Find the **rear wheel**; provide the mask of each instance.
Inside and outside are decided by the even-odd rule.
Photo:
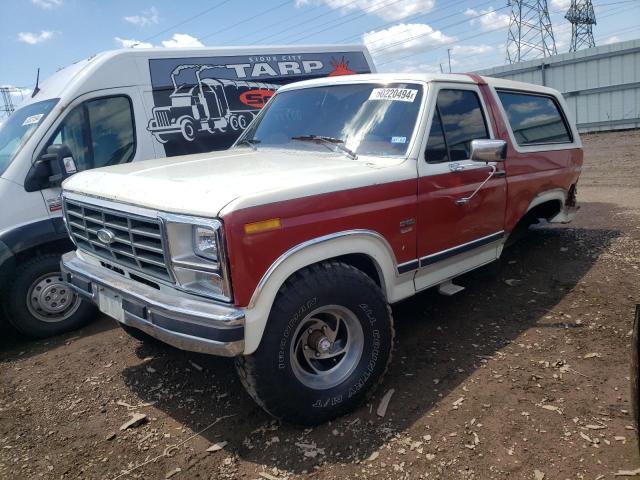
[[[7,321],[20,332],[31,337],[42,338],[60,334],[83,326],[96,317],[97,310],[93,305],[84,301],[64,282],[59,268],[60,256],[56,254],[46,254],[34,258],[18,266],[12,280],[4,291],[3,304]]]
[[[353,267],[342,263],[331,262],[309,267],[296,274],[285,283],[275,301],[259,348],[252,355],[236,358],[236,366],[242,382],[249,393],[266,411],[275,417],[295,424],[308,425],[319,424],[349,412],[363,401],[380,381],[390,361],[394,335],[391,313],[382,293],[370,277]]]

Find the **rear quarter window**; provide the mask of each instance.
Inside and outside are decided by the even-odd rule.
[[[567,122],[558,103],[553,97],[541,95],[507,91],[497,91],[498,95],[505,111],[517,143],[521,146],[569,143],[573,141]]]

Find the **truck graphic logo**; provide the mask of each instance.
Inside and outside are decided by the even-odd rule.
[[[370,64],[362,51],[346,51],[299,53],[295,52],[208,56],[186,58],[182,57],[154,58],[148,60],[152,89],[149,99],[149,114],[146,127],[148,132],[161,144],[166,156],[181,155],[213,151],[229,148],[273,95],[280,86],[296,81],[327,76],[345,75],[371,72]]]
[[[244,130],[273,93],[277,90],[278,85],[258,82],[210,78],[202,78],[202,73],[207,70],[223,67],[223,65],[180,65],[171,74],[173,90],[169,97],[171,102],[169,106],[152,107],[152,115],[147,128],[160,143],[165,143],[177,135],[189,142],[193,142],[199,134],[227,133],[231,131],[240,133]],[[195,83],[178,83],[175,78],[186,69],[193,69],[195,76]]]

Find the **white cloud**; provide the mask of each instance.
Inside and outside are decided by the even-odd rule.
[[[614,43],[617,43],[621,41],[619,37],[615,35],[613,36],[612,36],[603,41],[602,44],[607,45]]]
[[[143,42],[133,39],[125,39],[118,37],[114,37],[114,40],[123,48],[152,48],[153,46],[152,44],[147,42]]]
[[[183,34],[177,33],[173,35],[171,40],[166,40],[161,42],[163,46],[167,48],[188,47],[203,47],[204,45],[196,38],[188,34]]]
[[[400,51],[407,52],[414,52],[418,53],[422,50],[429,47],[445,44],[455,41],[455,37],[450,37],[426,24],[398,24],[386,29],[367,32],[363,35],[363,41],[373,54],[387,54]]]
[[[397,0],[391,3],[387,0],[296,0],[296,6],[301,6],[312,3],[323,3],[333,9],[338,9],[345,13],[359,10],[382,18],[386,20],[394,21],[402,19],[415,14],[425,14],[431,11],[435,5],[435,0]]]
[[[142,12],[142,14],[138,15],[127,16],[123,17],[125,21],[133,24],[139,26],[144,27],[155,24],[158,24],[160,20],[159,13],[156,7],[152,6],[151,8]]]
[[[467,17],[472,17],[470,21],[471,25],[478,23],[483,31],[490,31],[502,28],[505,28],[509,26],[510,19],[509,15],[496,12],[494,8],[490,7],[490,8],[478,11],[474,9],[468,8],[464,13]]]
[[[32,3],[37,6],[44,9],[53,9],[62,6],[63,2],[63,0],[31,0]]]
[[[481,55],[489,53],[494,51],[494,47],[487,45],[455,45],[452,49],[452,54],[469,55]]]
[[[52,39],[56,34],[56,32],[43,30],[39,33],[25,32],[18,32],[18,40],[28,44],[33,45],[47,41]]]

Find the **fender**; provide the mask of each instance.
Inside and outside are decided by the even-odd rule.
[[[385,238],[377,232],[368,230],[347,230],[309,240],[294,247],[283,254],[269,267],[256,287],[245,313],[245,355],[253,353],[258,347],[264,331],[271,307],[280,288],[292,274],[310,265],[347,254],[364,254],[372,260],[378,271],[381,281],[383,291],[389,303],[395,302],[414,294],[413,273],[399,274],[395,255]]]
[[[567,193],[564,189],[560,188],[549,190],[539,193],[530,203],[525,213],[525,214],[537,206],[550,201],[556,200],[560,202],[562,207],[564,207]]]

